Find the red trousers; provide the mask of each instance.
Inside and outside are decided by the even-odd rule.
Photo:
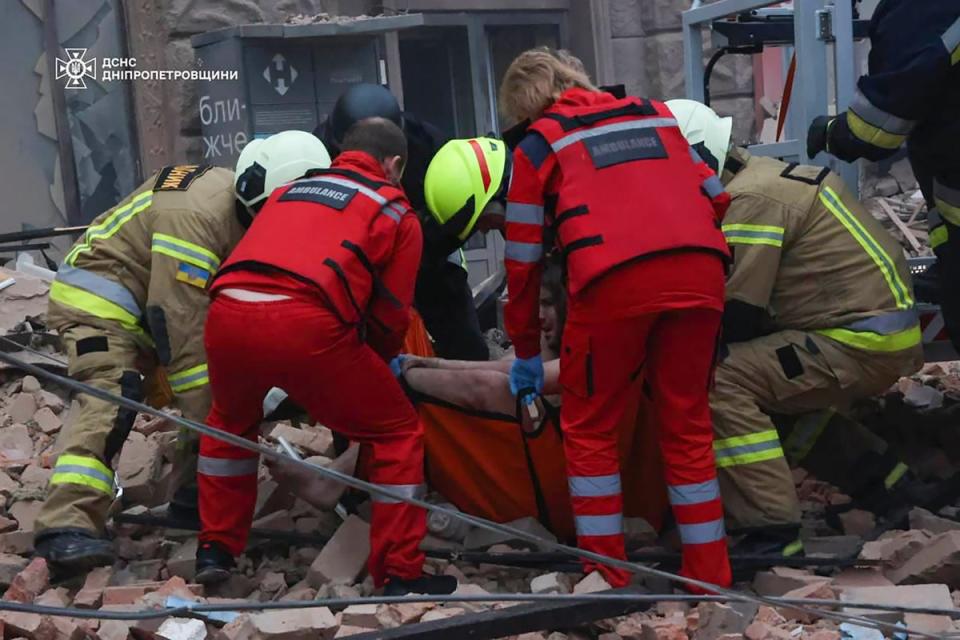
[[[584,549],[621,559],[625,557],[622,527],[622,498],[616,429],[632,400],[631,394],[641,393],[641,382],[646,381],[663,460],[670,501],[683,543],[682,575],[729,587],[731,576],[713,448],[713,435],[708,397],[721,314],[717,309],[691,307],[606,320],[593,313],[587,319],[570,317],[564,330],[561,360],[562,409],[561,416],[568,477],[579,544]],[[599,569],[614,588],[628,584],[630,573],[586,561],[585,570]],[[617,300],[595,300],[616,309]]]
[[[243,302],[221,295],[211,304],[205,330],[205,342],[213,401],[208,425],[253,440],[257,439],[264,395],[272,386],[283,388],[294,402],[308,411],[312,418],[355,441],[372,446],[371,482],[409,496],[423,495],[423,430],[417,414],[383,359],[359,340],[357,330],[347,327],[317,303],[293,299],[274,302]],[[199,539],[221,543],[236,556],[246,547],[257,496],[257,455],[206,436],[201,439],[198,469],[202,531]],[[424,556],[418,546],[426,533],[425,510],[386,498],[373,497],[369,570],[378,586],[389,576],[406,579],[420,577]]]

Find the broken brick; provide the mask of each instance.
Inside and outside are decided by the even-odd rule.
[[[370,552],[369,535],[370,525],[355,515],[350,515],[320,552],[307,573],[307,579],[311,586],[317,588],[328,582],[354,583],[363,570]]]
[[[60,414],[64,408],[65,404],[63,399],[59,395],[45,390],[42,390],[34,394],[38,407],[43,408],[48,408],[56,414]]]
[[[820,582],[815,582],[783,594],[785,599],[835,599],[836,595],[830,586],[829,581],[825,579]],[[780,608],[779,611],[785,618],[808,624],[812,623],[820,617],[797,609],[785,608]]]
[[[8,533],[0,534],[0,554],[8,554],[25,555],[33,551],[33,547],[34,535],[32,531],[14,531]]]
[[[47,469],[32,464],[27,466],[21,474],[20,481],[23,489],[27,491],[43,491],[46,487],[53,472],[51,469]]]
[[[697,630],[693,636],[693,640],[712,640],[718,636],[729,633],[742,633],[751,622],[747,618],[731,607],[720,603],[710,602],[698,604],[699,624]]]
[[[28,560],[19,556],[5,553],[0,553],[0,585],[7,586],[11,585],[16,576],[27,566]]]
[[[62,420],[48,407],[44,407],[37,410],[34,414],[32,419],[43,433],[50,434],[56,434],[62,427]]]
[[[29,640],[55,640],[57,636],[57,629],[50,617],[24,612],[5,611],[0,613],[0,619],[5,637],[14,638],[25,638]]]
[[[960,531],[950,531],[932,538],[927,545],[903,563],[900,568],[887,572],[887,577],[896,584],[945,583],[953,585],[960,584]]]
[[[423,623],[455,617],[466,613],[465,609],[458,607],[439,607],[425,613],[421,618],[420,622]]]
[[[264,611],[251,616],[251,620],[259,635],[264,640],[314,640],[319,637],[332,640],[337,630],[337,625],[335,617],[329,609],[324,607],[315,607],[302,609],[279,611]]]
[[[578,594],[584,594],[597,592],[611,589],[610,586],[599,571],[593,571],[582,579],[574,586],[573,593]]]
[[[365,633],[370,633],[371,629],[362,627],[356,627],[344,625],[341,625],[334,636],[335,639],[338,639],[360,634]]]
[[[753,622],[744,630],[744,635],[747,640],[792,640],[792,636],[788,631],[759,622]]]
[[[113,573],[112,567],[98,567],[93,569],[87,574],[83,586],[74,598],[73,605],[79,608],[88,608],[92,609],[100,606],[102,599],[103,591],[107,586]]]
[[[192,581],[195,575],[196,561],[196,555],[198,544],[197,538],[193,537],[178,546],[171,554],[166,564],[167,570],[171,576],[178,576],[187,581]]]
[[[37,378],[31,375],[27,375],[22,378],[20,382],[20,391],[27,393],[35,393],[41,391],[42,387]]]
[[[351,626],[362,627],[369,629],[376,629],[381,627],[377,617],[378,605],[374,604],[361,604],[359,605],[352,605],[343,610],[341,620],[341,624]]]
[[[21,532],[26,531],[32,532],[34,528],[34,522],[42,506],[42,501],[36,500],[23,500],[15,503],[9,510],[9,514],[18,521]]]
[[[8,461],[13,462],[19,461],[24,463],[30,460],[34,453],[34,443],[30,436],[28,428],[23,424],[14,424],[0,430],[0,455]],[[32,417],[32,413],[27,417]]]
[[[872,531],[876,525],[876,519],[874,514],[868,511],[857,509],[852,509],[838,515],[845,534],[863,537]]]
[[[291,517],[288,510],[284,509],[280,509],[258,519],[253,522],[253,528],[262,529],[269,529],[281,531],[290,531],[295,530],[295,525],[294,521]]]
[[[37,409],[37,404],[33,394],[25,392],[21,392],[14,395],[6,407],[6,411],[13,421],[17,423],[25,423],[32,418]]]
[[[129,503],[149,505],[153,504],[162,460],[158,444],[137,432],[132,431],[122,447],[117,470],[124,493],[124,500]]]
[[[935,535],[955,530],[960,530],[960,522],[938,516],[925,509],[918,507],[914,507],[909,514],[909,520],[910,528],[916,530],[925,530]]]
[[[537,576],[530,581],[530,592],[536,594],[564,594],[571,593],[572,587],[569,579],[565,574],[558,572],[549,573]]]
[[[331,431],[324,427],[312,427],[304,425],[298,428],[280,422],[270,433],[270,437],[276,440],[281,436],[291,444],[301,448],[313,455],[325,456],[329,458],[335,455],[333,444],[333,436]]]
[[[36,557],[20,572],[13,579],[9,587],[3,595],[3,599],[26,603],[31,603],[49,586],[50,574],[45,558]]]
[[[0,495],[7,499],[13,492],[19,488],[19,484],[3,471],[0,471]]]

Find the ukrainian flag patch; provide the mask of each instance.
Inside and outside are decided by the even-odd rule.
[[[179,262],[176,278],[177,280],[200,288],[205,288],[209,278],[209,273],[207,270],[185,262]]]

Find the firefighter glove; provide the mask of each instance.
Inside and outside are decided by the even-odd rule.
[[[814,119],[810,126],[807,136],[807,156],[812,159],[821,152],[828,150],[828,132],[833,119],[828,116],[821,116]]]
[[[522,399],[524,403],[528,405],[534,402],[537,396],[542,392],[544,383],[544,372],[542,358],[539,354],[533,357],[525,359],[518,358],[512,363],[509,379],[511,392],[516,396],[522,392],[525,394]]]
[[[389,365],[390,369],[394,376],[398,378],[402,375],[403,371],[403,363],[407,356],[404,354],[399,354],[390,361]]]

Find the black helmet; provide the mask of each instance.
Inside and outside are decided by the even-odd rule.
[[[373,117],[383,117],[402,127],[401,109],[395,97],[384,86],[366,83],[361,83],[350,88],[339,97],[330,116],[333,137],[337,143],[341,143],[348,129],[355,123],[363,119]]]

